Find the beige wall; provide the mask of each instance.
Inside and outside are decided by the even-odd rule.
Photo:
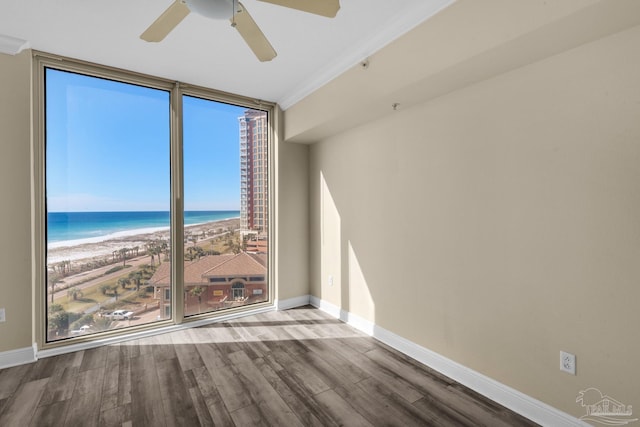
[[[29,347],[32,342],[32,323],[31,310],[32,304],[30,224],[31,207],[30,200],[30,134],[31,130],[30,117],[30,95],[31,57],[30,52],[23,52],[16,56],[0,54],[0,199],[0,297],[0,307],[5,307],[7,321],[0,324],[0,352],[15,349]]]
[[[640,341],[637,330],[640,320],[640,140],[640,27],[636,27],[468,87],[310,145],[311,290],[312,294],[518,390],[578,417],[586,413],[575,401],[579,391],[591,386],[626,404],[640,408]],[[577,354],[578,376],[572,376],[559,371],[559,350]],[[338,278],[330,287],[328,275]]]
[[[308,295],[309,260],[308,249],[309,219],[308,174],[308,147],[284,142],[282,138],[282,115],[278,114],[280,121],[280,127],[281,135],[277,138],[276,165],[279,174],[276,178],[277,194],[276,246],[278,255],[277,260],[277,280],[276,299],[283,300]]]

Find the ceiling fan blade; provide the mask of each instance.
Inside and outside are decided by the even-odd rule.
[[[149,42],[158,42],[162,40],[191,12],[183,0],[177,0],[167,8],[147,29],[140,37],[142,39]]]
[[[238,31],[255,55],[261,62],[270,61],[278,55],[248,12],[242,3],[238,3],[238,10],[234,17],[231,20],[232,24]]]
[[[336,16],[340,6],[339,0],[258,0],[260,1],[269,3],[310,13],[332,18]]]

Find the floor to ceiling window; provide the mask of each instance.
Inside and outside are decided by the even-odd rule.
[[[224,310],[269,302],[269,117],[270,107],[255,109],[243,105],[243,100],[203,89],[187,92],[171,82],[85,65],[71,60],[53,61],[45,56],[37,58],[40,140],[36,190],[40,195],[40,245],[40,299],[43,343],[79,340],[172,322]]]

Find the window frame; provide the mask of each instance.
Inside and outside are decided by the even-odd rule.
[[[275,137],[278,133],[276,104],[193,85],[33,50],[32,66],[32,115],[33,119],[32,156],[32,220],[33,326],[34,346],[36,351],[50,351],[52,355],[73,350],[78,344],[82,348],[130,339],[135,336],[150,335],[183,325],[198,326],[231,317],[275,309],[275,206],[276,202],[275,185]],[[170,170],[171,282],[171,304],[172,318],[147,324],[48,342],[46,335],[47,301],[46,172],[46,92],[45,73],[48,68],[167,91],[170,95]],[[266,112],[268,124],[267,141],[268,240],[267,273],[266,278],[269,295],[266,301],[245,306],[198,314],[184,317],[184,262],[175,262],[184,259],[183,237],[184,233],[184,206],[182,108],[182,96],[191,96],[211,101],[225,103]]]

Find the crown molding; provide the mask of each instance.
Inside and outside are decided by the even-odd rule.
[[[328,65],[312,75],[286,95],[278,103],[284,111],[357,64],[361,62],[390,43],[403,35],[454,3],[457,0],[437,0],[435,1],[424,1],[417,7],[406,9],[400,14],[387,26],[380,31],[376,36],[363,41],[359,45],[350,47],[342,56],[337,58]]]
[[[0,35],[0,53],[15,55],[19,53],[23,50],[29,48],[30,46],[29,42],[25,40],[1,34]]]

